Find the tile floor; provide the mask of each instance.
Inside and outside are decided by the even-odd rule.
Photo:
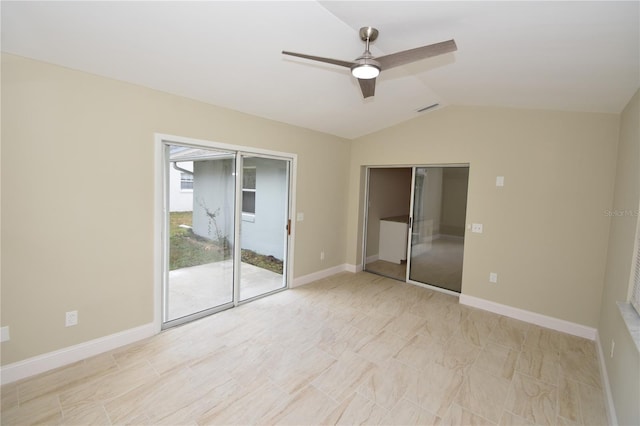
[[[412,251],[410,280],[418,282],[428,284],[459,293],[461,290],[464,242],[463,238],[451,237],[443,237],[434,240],[427,245],[423,244],[415,246]],[[382,260],[378,260],[365,265],[365,270],[388,277],[405,281],[407,264],[403,263],[399,264]]]
[[[607,423],[595,347],[593,342],[457,304],[457,298],[364,272],[356,274],[344,273],[275,295],[167,331],[146,340],[2,388],[1,424],[151,424],[155,425],[244,424],[385,424],[389,425],[432,424],[577,424],[602,425]]]

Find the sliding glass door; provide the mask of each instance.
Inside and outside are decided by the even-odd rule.
[[[288,240],[289,170],[289,162],[285,160],[241,154],[242,170],[240,241],[241,254],[239,291],[238,300],[245,301],[286,287],[286,257]]]
[[[387,168],[368,168],[366,235],[366,243],[364,247],[364,270],[391,278],[404,281],[406,277],[407,257],[407,237],[409,225],[411,199],[412,167],[391,167]]]
[[[459,293],[461,290],[468,177],[468,167],[416,167],[414,170],[409,255],[406,280],[421,283],[428,284]]]
[[[434,286],[459,293],[461,290],[468,178],[469,167],[465,165],[435,166],[375,167],[368,168],[367,180],[365,229],[363,267],[365,271],[403,281]]]
[[[235,178],[236,154],[232,152],[172,145],[166,145],[167,168],[168,242],[166,260],[167,267],[164,291],[164,322],[168,323],[187,317],[202,316],[233,305],[234,258],[231,253],[234,245]]]
[[[163,303],[162,323],[165,328],[205,316],[287,287],[287,273],[290,160],[232,151],[171,144],[166,144],[165,148],[165,229]]]

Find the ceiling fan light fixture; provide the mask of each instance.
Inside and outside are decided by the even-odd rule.
[[[372,79],[377,77],[380,73],[380,68],[372,64],[361,64],[352,68],[351,71],[353,76],[359,79]]]

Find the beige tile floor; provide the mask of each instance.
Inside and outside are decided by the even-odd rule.
[[[412,253],[410,280],[418,282],[428,284],[459,293],[461,292],[463,257],[464,240],[460,238],[439,238],[431,242],[427,248],[415,249]],[[398,264],[382,260],[378,260],[365,265],[365,270],[405,282],[407,263]]]
[[[389,425],[432,424],[590,424],[606,424],[603,391],[593,342],[457,304],[457,298],[364,272],[356,274],[344,273],[295,289],[285,291],[164,332],[147,340],[44,374],[2,387],[1,424],[151,424],[155,425],[244,424],[385,424]]]

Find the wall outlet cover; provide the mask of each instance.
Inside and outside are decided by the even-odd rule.
[[[483,231],[483,226],[482,224],[474,223],[472,225],[472,229],[471,229],[473,233],[482,233]]]
[[[70,311],[65,313],[65,325],[66,327],[78,325],[78,312],[76,311]]]
[[[5,326],[0,328],[0,342],[4,342],[10,340],[9,326]]]

